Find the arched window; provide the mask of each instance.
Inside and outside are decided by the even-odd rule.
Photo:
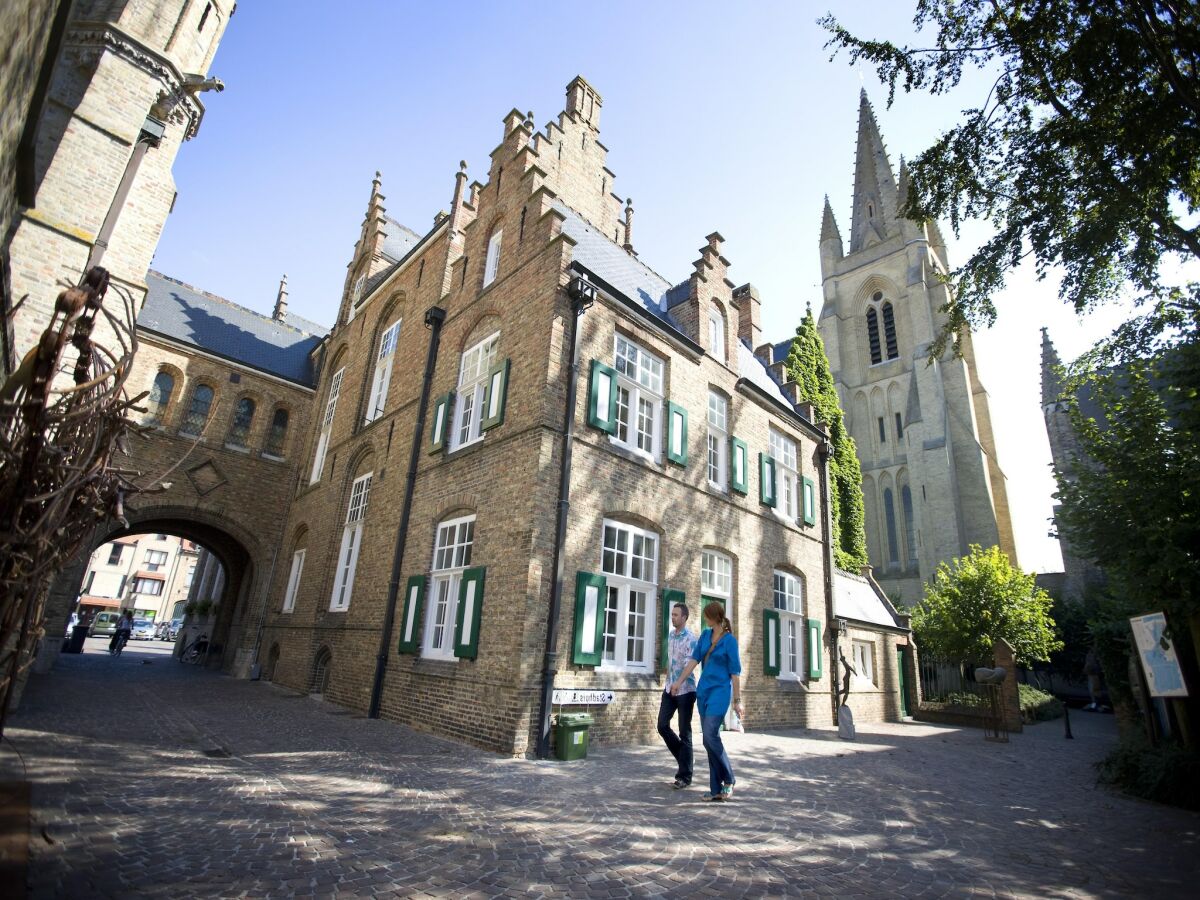
[[[247,397],[242,397],[237,403],[227,436],[226,443],[231,446],[241,448],[246,447],[250,429],[255,411],[255,404],[253,400]]]
[[[147,412],[144,420],[144,424],[156,425],[161,423],[170,402],[174,386],[174,377],[165,371],[159,371],[155,378],[147,402]]]
[[[894,564],[899,562],[898,538],[895,515],[893,491],[889,488],[884,488],[883,495],[888,543],[888,556],[889,564]]]
[[[882,314],[886,347],[887,357],[890,360],[898,357],[898,351],[893,308],[891,302],[885,302],[882,307]]]
[[[341,611],[346,609],[350,603],[362,539],[363,528],[368,506],[373,472],[369,472],[353,480],[338,560],[333,590],[329,607],[330,611]]]
[[[869,307],[866,314],[867,325],[871,364],[873,365],[882,362],[879,330],[877,313],[875,307]]]
[[[470,514],[442,521],[437,525],[433,559],[430,576],[428,607],[426,613],[422,655],[428,658],[454,659],[455,633],[464,578],[471,566],[476,515]]]
[[[289,421],[289,412],[285,409],[279,408],[275,410],[264,447],[264,454],[283,459]]]
[[[196,386],[192,393],[191,401],[180,427],[180,434],[196,436],[202,433],[208,418],[214,395],[213,389],[207,385],[201,384]]]
[[[906,535],[907,549],[907,564],[910,569],[915,569],[918,564],[918,555],[915,531],[915,526],[912,496],[909,486],[907,484],[902,487],[901,493],[902,503],[902,511]]]
[[[321,695],[327,690],[331,673],[332,659],[331,651],[326,647],[322,647],[318,652],[313,665],[313,677],[310,693]]]

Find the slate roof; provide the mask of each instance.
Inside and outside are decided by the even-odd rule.
[[[553,207],[564,216],[562,231],[575,241],[573,259],[597,275],[629,299],[639,304],[667,327],[682,336],[687,336],[668,310],[686,298],[689,286],[687,280],[674,286],[595,228],[575,211],[559,200],[554,200]],[[748,380],[790,409],[791,405],[778,384],[763,364],[743,342],[738,341],[738,375]]]
[[[315,386],[309,354],[329,329],[290,313],[281,322],[151,270],[146,277],[149,292],[136,322],[139,328],[308,387]]]
[[[901,627],[892,612],[867,579],[835,568],[833,573],[834,609],[835,616],[891,627]]]
[[[795,338],[790,338],[782,342],[775,344],[773,348],[773,362],[777,362],[786,361]]]

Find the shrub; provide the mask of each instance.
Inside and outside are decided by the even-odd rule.
[[[1063,716],[1063,703],[1048,693],[1028,684],[1018,683],[1019,700],[1022,722],[1029,723],[1054,719]]]
[[[983,696],[969,692],[949,692],[943,696],[928,702],[944,705],[950,707],[960,707],[974,710],[986,706],[987,702]]]
[[[1166,741],[1156,747],[1152,747],[1141,732],[1132,732],[1122,737],[1117,746],[1105,759],[1096,764],[1100,782],[1114,786],[1135,796],[1193,810],[1200,810],[1200,755],[1189,751],[1173,741]]]

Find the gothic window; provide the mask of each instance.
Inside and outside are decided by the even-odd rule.
[[[468,515],[439,523],[436,536],[433,564],[430,579],[430,606],[426,619],[422,655],[431,658],[454,659],[454,639],[462,581],[471,564],[474,535],[475,515]]]
[[[888,360],[894,359],[898,357],[898,351],[893,308],[891,302],[885,302],[882,307],[882,314],[887,355]]]
[[[310,475],[310,483],[315,483],[320,479],[327,451],[344,373],[344,367],[338,369],[333,375],[325,408],[312,471]]]
[[[144,424],[151,425],[161,424],[166,410],[168,408],[173,391],[174,379],[167,371],[160,371],[155,377],[147,403],[148,410],[144,419]]]
[[[714,306],[709,309],[709,349],[712,356],[723,364],[726,360],[725,345],[725,322],[724,317],[720,309]]]
[[[502,231],[498,229],[491,236],[488,243],[485,264],[483,287],[490,285],[497,278],[502,239]]]
[[[866,314],[868,336],[870,351],[870,357],[872,365],[882,362],[879,330],[877,313],[875,307],[869,307]]]
[[[247,446],[247,441],[255,410],[255,404],[253,400],[244,397],[239,400],[226,438],[226,444],[233,447],[242,448]]]
[[[278,458],[283,458],[289,421],[289,414],[286,409],[278,408],[274,413],[264,448],[264,454]]]
[[[368,424],[381,416],[385,407],[401,321],[397,320],[384,331],[379,345],[371,389],[368,401],[364,424]]]
[[[907,547],[907,564],[910,569],[915,569],[918,564],[918,558],[912,497],[909,486],[905,484],[901,490],[902,509]]]
[[[180,427],[180,433],[185,435],[196,436],[201,434],[208,419],[214,395],[213,389],[207,385],[199,384],[193,391],[190,404]]]
[[[451,435],[451,450],[484,438],[482,423],[484,412],[483,406],[490,373],[494,365],[499,335],[498,331],[464,351],[460,364],[460,370]]]
[[[889,565],[899,563],[898,537],[896,523],[893,492],[890,488],[884,488],[883,495],[888,543],[888,555]]]
[[[355,479],[352,485],[351,493],[335,575],[335,580],[330,603],[330,611],[341,611],[346,609],[350,603],[356,568],[362,541],[363,524],[366,516],[373,473],[369,473]]]

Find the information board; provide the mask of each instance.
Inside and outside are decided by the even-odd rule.
[[[1158,697],[1186,697],[1188,693],[1173,645],[1169,637],[1165,637],[1166,623],[1164,613],[1155,613],[1129,619],[1150,695]]]

